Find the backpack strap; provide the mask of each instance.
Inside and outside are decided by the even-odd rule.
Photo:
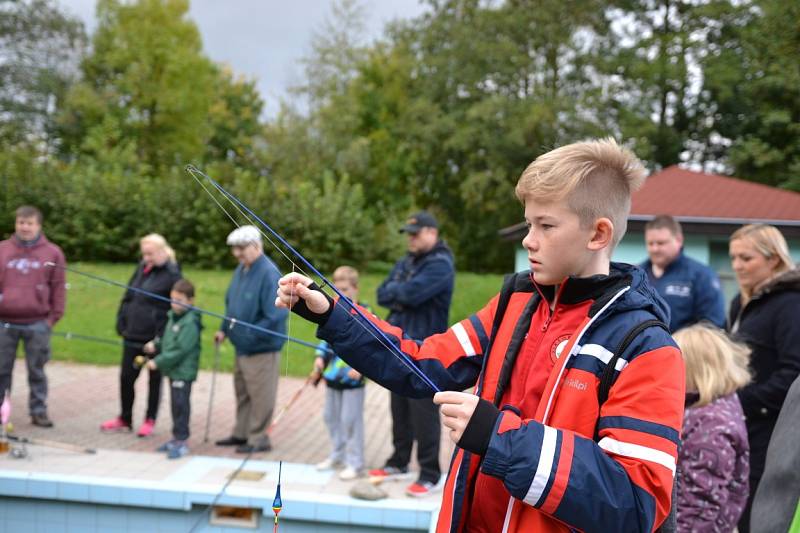
[[[506,274],[500,293],[489,337],[489,341],[480,374],[481,378],[480,389],[483,385],[482,381],[485,377],[486,365],[488,361],[488,356],[491,351],[494,341],[498,332],[506,311],[511,297],[514,291],[518,277],[517,273]]]
[[[660,327],[670,334],[668,326],[658,319],[649,319],[637,325],[628,332],[618,346],[609,362],[607,363],[600,380],[598,391],[598,408],[601,408],[608,398],[610,389],[614,382],[615,367],[618,360],[631,343],[637,336],[650,327]],[[596,425],[595,432],[595,442],[599,437],[599,431]]]
[[[490,337],[493,341],[501,324],[512,294],[513,294],[517,278],[517,274],[513,273],[505,276],[494,317]]]

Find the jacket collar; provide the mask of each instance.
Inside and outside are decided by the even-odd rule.
[[[589,311],[589,317],[593,316],[621,290],[626,287],[631,287],[622,297],[615,302],[614,307],[621,311],[639,309],[648,311],[664,323],[669,323],[670,312],[666,303],[659,297],[647,278],[647,274],[639,267],[628,264],[611,262],[609,275],[598,275],[585,278],[570,277],[565,280],[559,299],[560,303],[571,304],[589,300],[594,301]],[[555,295],[555,286],[545,286],[534,284],[531,276],[527,276],[527,280],[533,290],[538,289],[542,296],[551,301]]]
[[[442,253],[452,256],[452,251],[443,239],[439,239],[433,247],[429,251],[418,254],[408,253],[408,257],[410,258],[412,262],[418,262],[427,257],[435,254]]]
[[[758,298],[774,292],[781,292],[787,290],[800,290],[800,266],[791,270],[782,273],[775,276],[756,292],[750,300]]]
[[[36,239],[32,241],[23,241],[14,233],[10,239],[14,244],[17,248],[29,250],[32,249],[37,248],[46,244],[49,242],[45,236],[44,232],[40,232]]]

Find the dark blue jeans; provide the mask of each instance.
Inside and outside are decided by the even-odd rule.
[[[171,388],[171,412],[173,420],[173,439],[180,441],[184,441],[188,440],[190,433],[189,427],[191,410],[190,397],[192,382],[186,381],[170,380]]]

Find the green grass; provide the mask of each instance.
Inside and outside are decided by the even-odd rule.
[[[67,308],[64,318],[55,326],[55,330],[119,341],[115,331],[116,312],[124,289],[68,272]],[[456,287],[450,315],[451,323],[461,320],[482,307],[500,288],[503,276],[457,273]],[[53,359],[104,365],[119,364],[122,348],[96,342],[53,336]],[[197,287],[196,306],[218,313],[224,313],[224,295],[233,271],[185,268],[183,272]],[[282,375],[304,376],[310,371],[314,350],[294,343],[287,343],[283,350]],[[126,284],[134,269],[135,264],[74,263],[70,267]],[[208,369],[213,367],[214,354],[212,337],[220,322],[216,317],[203,316],[203,325],[201,367]],[[387,274],[371,273],[361,275],[361,300],[371,304],[377,315],[385,316],[386,310],[374,304],[376,288]],[[316,343],[315,326],[293,315],[288,324],[290,336]],[[227,341],[221,348],[220,368],[229,371],[233,369],[234,351]]]

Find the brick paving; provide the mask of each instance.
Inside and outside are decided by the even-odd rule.
[[[119,410],[119,368],[88,365],[55,361],[48,364],[46,369],[49,380],[49,414],[56,427],[48,430],[31,425],[27,407],[28,388],[24,360],[18,359],[14,369],[12,395],[14,434],[107,450],[151,451],[171,437],[168,382],[164,382],[159,416],[153,436],[139,439],[134,433],[103,434],[99,430],[100,422],[117,415]],[[273,451],[256,455],[254,459],[311,464],[324,460],[329,451],[329,441],[322,417],[325,384],[316,387],[308,386],[272,431]],[[201,371],[192,390],[192,410],[190,447],[193,455],[240,457],[232,449],[214,446],[213,441],[228,436],[232,428],[235,405],[232,374],[222,372],[217,375],[209,443],[203,442],[212,376],[210,371]],[[391,452],[391,422],[388,391],[373,383],[368,383],[365,404],[365,459],[367,467],[381,466]],[[144,371],[137,380],[134,410],[134,426],[141,423],[146,407],[147,375]],[[281,377],[278,392],[278,411],[305,382],[303,378]],[[443,429],[440,459],[443,471],[447,468],[453,447]]]

